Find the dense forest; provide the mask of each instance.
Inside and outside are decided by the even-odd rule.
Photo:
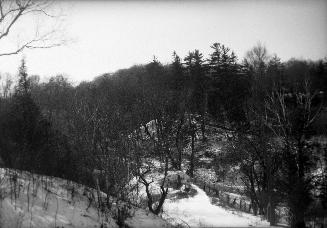
[[[133,204],[137,202],[130,194],[130,181],[136,178],[146,189],[147,201],[144,207],[154,214],[160,214],[168,193],[167,180],[168,171],[174,170],[185,171],[188,176],[195,179],[195,171],[201,165],[198,154],[202,147],[210,140],[222,142],[221,152],[206,155],[213,160],[209,165],[215,172],[217,182],[228,182],[228,172],[235,169],[240,183],[245,189],[241,192],[249,199],[254,214],[262,215],[274,226],[277,222],[275,208],[282,206],[288,208],[290,227],[305,227],[305,221],[321,216],[327,212],[327,59],[316,61],[291,59],[283,63],[277,55],[270,55],[264,46],[259,43],[247,52],[244,59],[238,59],[232,49],[220,43],[213,43],[210,56],[203,56],[200,50],[190,51],[184,58],[173,52],[171,64],[162,64],[155,56],[151,62],[99,76],[92,81],[73,86],[69,79],[61,75],[54,76],[45,82],[40,82],[40,76],[28,75],[28,59],[22,59],[17,76],[2,75],[2,86],[0,90],[0,154],[2,166],[71,180],[105,192],[108,198],[101,206],[111,207],[109,196]],[[144,177],[154,169],[147,161],[155,160],[162,164],[161,173],[164,177],[160,187],[160,194],[154,195],[151,191],[151,182]]]

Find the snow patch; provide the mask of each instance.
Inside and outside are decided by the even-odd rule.
[[[252,226],[269,227],[269,223],[263,220],[259,217],[244,213],[228,211],[222,207],[211,204],[211,201],[204,191],[197,186],[193,184],[191,185],[198,193],[193,197],[186,198],[180,199],[167,199],[164,205],[163,211],[164,209],[163,218],[164,218],[176,225],[181,224],[179,225],[187,224],[191,227],[199,227],[203,226],[208,227],[243,227]]]

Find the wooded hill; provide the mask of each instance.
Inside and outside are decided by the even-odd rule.
[[[73,87],[68,79],[60,75],[51,78],[48,82],[40,83],[38,76],[28,76],[26,64],[23,58],[19,71],[17,84],[8,78],[1,89],[0,106],[0,153],[4,166],[68,179],[96,188],[98,184],[106,194],[129,202],[127,184],[136,176],[146,188],[149,184],[144,176],[151,171],[144,161],[149,158],[157,159],[165,165],[162,172],[165,177],[168,170],[183,170],[183,165],[187,160],[187,174],[193,177],[196,166],[195,144],[207,140],[208,126],[217,128],[228,133],[228,146],[224,147],[226,156],[219,159],[220,163],[239,166],[246,190],[256,213],[263,214],[273,225],[275,221],[274,209],[279,204],[287,205],[291,216],[290,227],[304,227],[304,221],[308,219],[313,207],[326,211],[327,203],[327,152],[325,144],[312,138],[326,137],[327,123],[326,105],[327,99],[327,60],[311,61],[292,59],[283,63],[276,55],[268,56],[266,48],[259,44],[247,52],[245,60],[239,61],[231,49],[222,44],[216,43],[211,46],[212,53],[205,58],[199,50],[192,51],[182,60],[174,51],[171,64],[163,65],[155,57],[152,62],[96,77],[92,82],[83,82]],[[168,192],[163,182],[159,200],[154,200],[148,192],[148,209],[158,215]],[[95,183],[94,170],[101,171],[100,183]],[[190,154],[185,154],[185,147],[190,147]]]

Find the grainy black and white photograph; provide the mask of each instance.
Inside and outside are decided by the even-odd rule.
[[[327,0],[321,0],[67,0],[0,0],[0,228],[191,228],[206,227],[299,228],[327,228]]]

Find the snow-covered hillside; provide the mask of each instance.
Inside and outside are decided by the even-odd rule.
[[[117,205],[113,202],[111,210],[100,210],[97,203],[98,195],[97,191],[80,184],[62,179],[6,169],[0,169],[0,228],[23,227],[117,227]],[[163,208],[162,218],[154,215],[147,210],[129,206],[129,215],[125,220],[125,224],[129,227],[139,228],[146,227],[172,227],[172,224],[188,227],[229,226],[240,226],[244,227],[249,226],[270,226],[267,222],[258,217],[248,214],[229,210],[220,206],[214,205],[208,195],[196,185],[191,183],[189,177],[180,171],[176,172],[170,172],[167,178],[169,181],[169,192]],[[177,179],[176,175],[183,176],[180,179],[183,185],[180,189],[176,189],[173,186]],[[160,182],[160,175],[153,174],[148,176],[158,180],[153,183],[158,186]],[[105,197],[104,193],[100,192],[101,197]],[[155,192],[155,186],[152,190]],[[141,188],[141,192],[145,189]]]
[[[42,228],[51,227],[118,227],[115,218],[115,207],[118,207],[114,203],[111,211],[99,210],[96,206],[97,192],[93,189],[87,187],[73,182],[58,178],[44,176],[32,174],[28,172],[22,172],[6,169],[0,169],[0,228],[28,227],[38,227]],[[154,215],[143,209],[130,207],[130,215],[124,222],[130,227],[172,227],[169,223],[159,217]],[[99,194],[105,196],[104,192]]]

